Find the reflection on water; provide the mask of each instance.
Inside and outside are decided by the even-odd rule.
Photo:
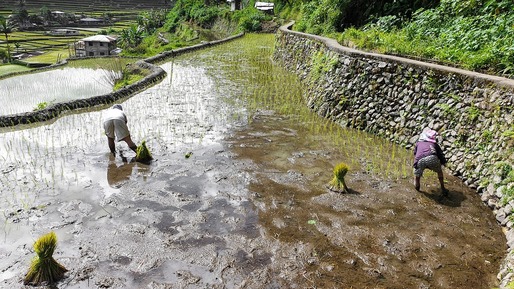
[[[133,160],[128,161],[126,157],[122,157],[121,164],[115,161],[115,157],[111,155],[109,161],[107,169],[107,181],[110,186],[114,188],[119,188],[125,184],[130,178],[132,174],[134,167],[137,163]]]
[[[106,173],[106,179],[108,184],[111,188],[118,189],[127,184],[132,177],[142,176],[144,182],[147,178],[147,174],[149,171],[149,165],[152,163],[145,164],[135,161],[135,157],[128,158],[123,156],[123,151],[118,156],[114,157],[111,153],[109,156],[109,160]]]

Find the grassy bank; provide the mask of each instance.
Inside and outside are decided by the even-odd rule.
[[[359,49],[422,59],[487,73],[514,77],[514,13],[514,2],[509,0],[491,1],[460,1],[456,0],[426,1],[374,1],[373,7],[366,8],[366,0],[310,0],[294,2],[278,0],[277,13],[282,17],[297,20],[294,29],[304,32],[326,36],[337,39],[342,45],[354,47]]]
[[[11,64],[2,64],[4,65],[0,65],[0,77],[4,75],[11,74],[11,73],[27,71],[32,70],[29,68],[24,66]]]

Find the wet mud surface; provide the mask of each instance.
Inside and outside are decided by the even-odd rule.
[[[299,108],[273,105],[271,98],[261,102],[252,97],[266,94],[282,97],[283,93],[298,94],[298,83],[284,82],[286,72],[272,66],[267,57],[255,62],[256,52],[269,51],[273,41],[270,35],[250,35],[229,44],[183,56],[162,66],[169,76],[157,85],[123,102],[133,138],[138,143],[145,140],[155,159],[149,165],[133,162],[134,154],[122,143],[117,144],[122,155],[110,156],[101,128],[102,109],[66,115],[48,124],[20,130],[4,129],[0,135],[1,169],[0,207],[3,233],[0,242],[0,288],[18,288],[34,254],[32,246],[35,239],[53,229],[60,240],[54,258],[70,270],[56,288],[489,288],[497,286],[496,274],[506,249],[505,239],[492,214],[475,193],[453,178],[448,179],[449,198],[441,198],[435,177],[427,174],[423,179],[421,194],[411,185],[410,153],[369,135],[332,126]],[[332,169],[338,162],[348,162],[350,170],[346,178],[351,193],[340,194],[329,191],[326,186],[332,177]],[[260,78],[256,74],[272,76]]]
[[[307,288],[489,288],[496,282],[495,276],[504,245],[504,238],[488,210],[472,191],[462,186],[459,180],[450,177],[448,185],[450,192],[449,198],[443,198],[436,186],[437,181],[431,180],[421,193],[416,192],[408,180],[388,180],[368,174],[365,170],[352,170],[347,177],[350,194],[338,194],[323,188],[330,179],[327,173],[341,159],[346,157],[325,142],[312,147],[313,140],[302,133],[302,127],[286,120],[287,128],[280,130],[275,124],[285,121],[279,116],[262,116],[252,123],[250,132],[242,135],[236,143],[243,139],[244,147],[235,149],[239,156],[250,158],[256,167],[250,171],[255,178],[249,188],[257,197],[253,200],[259,209],[259,220],[268,233],[279,241],[294,246],[297,252],[287,256],[286,260],[294,259],[297,263],[288,267],[295,277],[290,283],[308,284]]]

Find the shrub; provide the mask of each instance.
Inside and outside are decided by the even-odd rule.
[[[130,65],[124,67],[120,70],[119,77],[115,79],[113,90],[117,90],[123,87],[134,83],[140,80],[145,76],[149,74],[149,71],[145,69],[142,69],[134,65]]]
[[[500,162],[495,166],[499,173],[500,178],[503,180],[507,178],[507,176],[509,176],[513,169],[511,165],[505,162]]]
[[[261,29],[261,22],[270,19],[270,17],[265,15],[264,13],[258,10],[253,7],[248,7],[242,10],[235,11],[231,17],[232,21],[237,23],[240,30],[251,32],[260,31]]]
[[[467,110],[468,114],[468,118],[470,122],[474,122],[480,117],[481,113],[480,109],[474,105],[471,105]]]
[[[204,28],[211,28],[213,24],[216,19],[220,14],[220,9],[217,7],[195,7],[191,12],[191,19],[195,21],[198,25]]]
[[[46,108],[49,104],[48,102],[41,102],[37,104],[36,107],[32,110],[35,111],[42,110]]]

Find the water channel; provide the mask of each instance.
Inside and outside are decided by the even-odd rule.
[[[111,157],[101,127],[101,117],[105,107],[71,113],[51,122],[28,127],[3,129],[0,133],[0,215],[3,233],[0,242],[0,284],[5,288],[18,288],[34,254],[31,244],[41,235],[55,230],[60,242],[53,257],[70,270],[57,288],[490,288],[498,285],[496,275],[506,251],[505,238],[492,214],[475,193],[455,178],[448,176],[449,198],[441,198],[434,174],[425,176],[422,192],[416,192],[411,183],[411,153],[389,142],[365,133],[339,127],[311,113],[303,102],[302,87],[297,78],[271,62],[273,35],[247,35],[241,39],[219,46],[184,55],[161,65],[169,74],[161,83],[122,102],[133,138],[138,143],[145,139],[155,159],[148,165],[132,161],[134,154],[122,143],[118,144],[119,155]],[[329,191],[325,186],[332,179],[332,168],[342,161],[351,167],[346,179],[351,193],[340,194]]]

